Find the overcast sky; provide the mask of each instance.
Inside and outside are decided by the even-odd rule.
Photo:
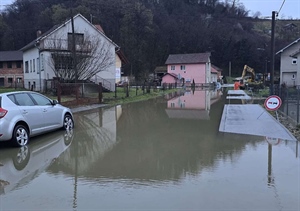
[[[252,17],[255,13],[259,11],[263,17],[271,16],[272,15],[272,11],[276,11],[278,12],[283,2],[285,2],[278,16],[279,19],[288,19],[286,18],[300,19],[300,0],[237,0],[245,6],[246,10],[250,10],[249,15],[250,16]],[[15,1],[13,0],[0,0],[0,9],[4,9],[4,5],[12,4],[11,3]]]
[[[245,6],[246,10],[250,10],[249,15],[250,17],[258,11],[262,13],[262,17],[271,16],[272,16],[272,11],[276,11],[278,12],[282,4],[283,4],[283,6],[278,16],[279,19],[288,19],[286,18],[300,19],[300,0],[285,0],[285,3],[284,0],[239,0],[239,2],[243,4]]]

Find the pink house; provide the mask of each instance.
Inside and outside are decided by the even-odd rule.
[[[216,82],[220,80],[221,80],[222,77],[221,74],[222,69],[221,69],[214,65],[211,65],[211,80],[212,82]]]
[[[196,53],[194,54],[174,54],[169,56],[165,63],[167,66],[167,72],[162,79],[162,84],[165,83],[190,84],[192,83],[199,84],[207,84],[213,82],[211,76],[211,70],[210,53]]]

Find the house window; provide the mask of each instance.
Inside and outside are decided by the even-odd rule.
[[[0,62],[0,67],[2,70],[3,66],[3,62]]]
[[[12,62],[7,62],[7,68],[12,68]]]
[[[75,39],[75,44],[76,50],[78,50],[83,46],[84,42],[84,34],[79,33],[75,33],[74,35]],[[72,50],[73,43],[72,42],[72,33],[68,33],[68,49],[71,50]]]
[[[13,78],[8,78],[8,83],[11,84],[13,83]]]
[[[295,74],[292,74],[292,80],[295,80]]]
[[[35,59],[33,59],[33,72],[35,72]]]
[[[27,60],[25,63],[25,73],[29,73],[29,69],[28,62]]]
[[[16,66],[17,68],[21,68],[21,62],[19,60],[17,63],[16,61]]]
[[[296,65],[297,63],[297,59],[293,59],[292,61],[293,62],[291,63]]]
[[[185,65],[181,65],[180,69],[181,67],[181,70],[185,70]]]
[[[60,54],[52,54],[52,58],[54,62],[55,66],[55,69],[58,70],[62,70],[73,69],[73,60],[71,56],[70,55]]]
[[[171,70],[175,70],[175,66],[173,64],[171,67]]]
[[[41,72],[44,68],[44,58],[42,53],[40,56],[40,64],[41,62],[40,70]]]
[[[29,69],[30,67],[30,72],[32,72],[32,60],[30,60],[30,66]]]

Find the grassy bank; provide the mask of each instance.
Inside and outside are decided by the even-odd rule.
[[[162,96],[166,94],[174,92],[178,90],[179,89],[174,89],[166,90],[164,91],[160,89],[154,90],[151,89],[150,93],[147,93],[141,89],[129,88],[128,98],[125,89],[123,88],[119,88],[118,86],[116,95],[115,92],[105,93],[103,93],[103,103],[109,104],[112,105],[129,103],[134,102],[142,101]]]

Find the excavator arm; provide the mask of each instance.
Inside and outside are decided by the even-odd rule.
[[[248,66],[249,65],[244,65],[244,68],[242,74],[242,79],[244,80],[245,77],[247,72],[251,73],[252,77],[252,81],[256,80],[255,79],[255,73],[254,69]]]

